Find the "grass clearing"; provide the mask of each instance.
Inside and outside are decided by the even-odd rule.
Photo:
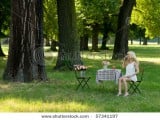
[[[7,58],[0,58],[0,105],[0,112],[159,112],[160,110],[160,78],[159,74],[160,66],[160,46],[156,45],[141,46],[137,45],[131,45],[129,49],[136,52],[139,61],[141,66],[145,69],[144,81],[142,82],[140,87],[142,91],[142,94],[137,94],[131,95],[127,97],[117,97],[117,85],[112,81],[107,81],[100,85],[97,85],[95,80],[96,76],[96,71],[102,68],[101,62],[104,57],[105,59],[105,53],[107,59],[111,59],[112,50],[96,52],[89,52],[83,51],[81,54],[83,57],[84,64],[88,66],[87,74],[92,77],[89,83],[90,89],[82,89],[76,90],[77,82],[74,75],[74,71],[67,71],[61,72],[52,70],[56,60],[56,53],[46,50],[46,67],[48,78],[51,80],[48,82],[44,82],[20,83],[13,83],[11,82],[7,83],[2,80],[2,76],[5,66]],[[121,68],[121,61],[110,60],[111,63],[110,68],[113,64],[117,68]]]

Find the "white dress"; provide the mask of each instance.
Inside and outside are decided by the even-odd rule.
[[[135,74],[136,70],[135,67],[135,62],[131,62],[133,63],[129,63],[126,67],[126,72],[125,76],[131,75]],[[137,76],[135,75],[129,78],[131,79],[131,80],[136,82],[137,80]]]

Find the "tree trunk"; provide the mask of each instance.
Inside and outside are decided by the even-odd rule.
[[[57,62],[55,68],[56,69],[64,69],[62,70],[68,69],[72,69],[74,64],[81,64],[80,49],[80,42],[78,38],[77,37],[76,19],[75,9],[75,5],[74,0],[57,0],[57,7],[58,17],[59,35],[59,44],[58,57]]]
[[[98,36],[99,26],[96,22],[93,26],[92,24],[92,51],[98,51]]]
[[[128,50],[128,42],[129,26],[129,22],[132,10],[134,5],[136,5],[136,0],[124,0],[123,3],[123,5],[121,6],[118,18],[118,27],[116,32],[116,36],[114,46],[113,54],[112,59],[122,59],[124,57]]]
[[[83,50],[89,50],[88,46],[88,42],[89,38],[88,34],[84,34],[81,38],[80,36],[80,48],[81,52]]]
[[[140,46],[142,43],[142,37],[140,35],[139,42]]]
[[[102,42],[101,49],[102,50],[108,50],[110,48],[106,47],[106,46],[108,39],[107,41],[108,35],[108,33],[107,33],[103,34]]]
[[[158,37],[157,44],[160,45],[160,37]]]
[[[35,20],[36,26],[35,25],[36,30],[35,28],[36,33],[35,46],[34,45],[36,52],[35,50],[35,55],[38,55],[37,64],[34,66],[37,67],[37,72],[36,70],[37,75],[34,79],[42,80],[46,80],[47,78],[46,72],[45,69],[44,52],[43,46],[44,44],[43,29],[43,0],[34,0],[36,1],[35,4],[35,9],[36,17],[35,15],[36,22]],[[37,50],[38,48],[38,52]]]
[[[108,17],[104,17],[104,18],[103,22],[104,20],[103,24],[103,28],[104,26],[103,31],[103,37],[102,41],[101,50],[107,50],[110,48],[106,47],[107,41],[108,43],[108,38],[109,36],[108,35],[111,30],[111,23],[109,22],[109,18]]]
[[[147,45],[148,41],[148,38],[144,38],[143,41],[143,45]]]
[[[45,42],[45,46],[51,46],[50,42],[51,41],[47,38]]]
[[[23,1],[21,0],[16,0],[14,1],[12,0],[12,10],[10,11],[14,11],[16,14],[16,15],[12,13],[11,36],[9,43],[9,52],[8,57],[7,66],[5,70],[3,78],[6,80],[17,81],[24,81],[22,67],[22,62],[21,64],[23,51],[22,49],[25,47],[22,45],[22,40],[24,41],[23,35],[23,31],[22,26],[23,26],[22,21],[24,18],[23,14],[20,12],[24,11],[24,8],[22,7]]]
[[[5,55],[3,52],[1,44],[1,40],[0,43],[0,57],[4,57]]]
[[[57,51],[57,48],[56,48],[58,44],[58,42],[54,40],[52,40],[51,43],[51,50],[53,51]]]
[[[34,1],[26,0],[12,0],[12,12],[12,17],[11,34],[11,38],[9,44],[9,54],[6,68],[3,76],[4,80],[16,81],[29,82],[33,80],[34,79],[38,79],[45,80],[46,78],[44,62],[43,44],[42,27],[42,0],[32,0]]]

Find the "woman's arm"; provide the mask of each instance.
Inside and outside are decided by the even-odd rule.
[[[123,59],[122,64],[122,68],[125,68],[127,63],[127,57],[126,55]]]
[[[135,75],[139,73],[139,63],[137,62],[135,62],[135,68],[136,72],[135,70]]]

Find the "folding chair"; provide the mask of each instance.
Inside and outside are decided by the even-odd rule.
[[[89,88],[88,81],[89,81],[91,77],[87,77],[85,74],[86,70],[81,70],[77,69],[77,66],[74,66],[75,76],[78,82],[78,85],[76,89],[77,90],[81,87],[83,89],[85,87]]]
[[[137,93],[141,93],[141,89],[140,91],[139,86],[143,80],[144,74],[144,69],[140,69],[140,73],[138,75],[138,80],[136,82],[132,81],[129,81],[129,84],[130,86],[128,90],[131,94],[139,92]]]

